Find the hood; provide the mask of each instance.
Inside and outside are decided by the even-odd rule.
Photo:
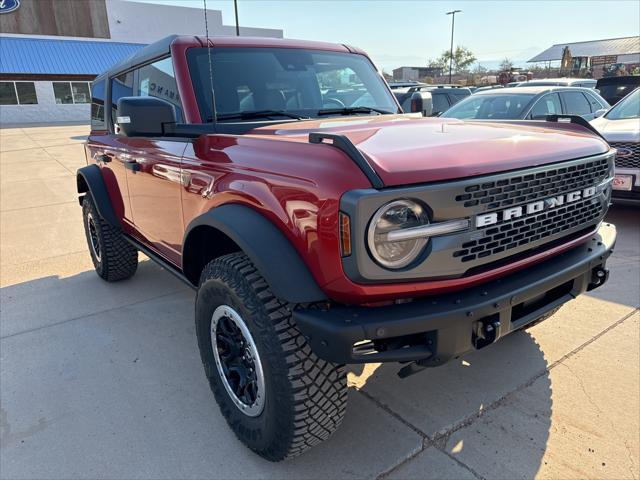
[[[591,121],[591,124],[610,142],[640,142],[640,118],[623,119],[615,120],[611,120],[604,117],[600,117]]]
[[[553,128],[540,127],[537,122],[515,122],[497,123],[484,121],[464,122],[456,119],[415,117],[410,115],[384,115],[386,116],[344,117],[272,125],[254,130],[249,134],[274,136],[285,140],[307,142],[309,132],[341,134],[349,138],[367,158],[387,186],[412,184],[462,178],[539,165],[604,153],[610,148],[603,140],[582,128],[574,125],[558,124]]]

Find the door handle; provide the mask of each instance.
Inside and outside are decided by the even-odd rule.
[[[96,162],[101,163],[108,163],[112,161],[112,160],[111,156],[105,153],[100,154],[98,153],[94,153],[92,157]]]

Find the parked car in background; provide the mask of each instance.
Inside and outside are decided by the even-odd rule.
[[[420,112],[425,116],[433,116],[443,112],[450,108],[450,106],[471,95],[471,89],[464,87],[449,85],[437,85],[406,83],[391,83],[389,85],[401,106],[404,112]]]
[[[554,78],[552,79],[539,79],[521,82],[516,86],[524,87],[529,86],[570,86],[575,87],[596,88],[597,81],[595,79],[577,78]]]
[[[443,117],[463,119],[545,119],[548,114],[564,114],[579,115],[588,120],[595,118],[603,114],[611,106],[592,89],[568,87],[556,87],[540,86],[538,87],[517,87],[487,90],[478,92],[457,104],[442,114]]]
[[[614,105],[636,88],[640,86],[640,76],[621,76],[617,77],[607,77],[599,79],[597,82],[596,88],[600,91],[600,95],[612,105]]]
[[[431,93],[433,100],[433,110],[432,115],[440,114],[450,108],[450,106],[454,105],[471,95],[471,91],[469,88],[455,85],[428,85],[427,90]]]
[[[424,116],[431,116],[433,109],[433,102],[431,94],[426,90],[427,84],[416,82],[390,82],[389,86],[405,113],[416,113],[420,112]]]
[[[492,85],[482,86],[475,89],[476,90],[471,93],[477,93],[483,91],[491,90],[500,88],[504,88],[504,86],[499,84],[495,84],[497,85]]]
[[[633,92],[629,94],[612,108],[602,117],[592,120],[591,123],[617,151],[615,159],[615,175],[613,183],[613,197],[615,203],[631,203],[640,204],[640,88],[636,88]]]

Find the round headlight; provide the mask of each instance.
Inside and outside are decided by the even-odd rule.
[[[372,218],[368,228],[368,243],[371,254],[376,261],[381,265],[388,268],[397,269],[405,267],[417,258],[422,251],[429,238],[420,238],[398,241],[389,241],[388,232],[409,228],[419,227],[429,224],[428,215],[424,208],[416,202],[404,199],[390,202],[379,209]]]

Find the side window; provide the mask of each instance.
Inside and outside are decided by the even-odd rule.
[[[575,91],[570,92],[562,92],[561,94],[566,106],[566,114],[579,115],[583,115],[591,113],[591,108],[588,101],[582,93]]]
[[[134,95],[133,85],[134,79],[134,71],[125,73],[111,79],[111,116],[112,124],[115,125],[117,116],[117,103],[120,98],[132,96]]]
[[[546,95],[537,101],[533,107],[530,114],[530,118],[535,119],[551,114],[561,114],[562,112],[560,100],[556,93]]]
[[[600,103],[595,96],[590,94],[591,93],[585,93],[585,95],[589,102],[591,106],[591,111],[594,112],[600,109],[605,108],[605,106]]]
[[[169,57],[144,66],[139,69],[138,78],[138,96],[150,96],[162,99],[171,103],[175,106],[177,119],[178,122],[183,122],[183,117],[182,108],[176,82],[171,58]]]
[[[446,94],[432,92],[433,109],[433,113],[443,112],[449,109],[449,103]]]
[[[452,105],[454,105],[468,96],[470,96],[464,93],[451,92],[449,95],[451,102]]]
[[[104,104],[105,94],[105,79],[91,84],[91,125],[93,130],[102,130],[106,129]]]

